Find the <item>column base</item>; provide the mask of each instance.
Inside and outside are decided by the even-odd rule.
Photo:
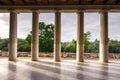
[[[8,59],[8,61],[17,61],[17,59]]]
[[[32,58],[31,61],[38,61],[38,57],[37,59]]]
[[[54,58],[54,62],[61,62],[61,60],[55,60]]]
[[[76,62],[84,62],[84,60],[76,60]]]
[[[30,61],[38,61],[38,58],[37,60],[33,59]]]
[[[100,61],[102,60],[98,61],[101,63],[109,63],[109,61]]]

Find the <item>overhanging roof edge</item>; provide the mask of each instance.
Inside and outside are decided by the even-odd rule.
[[[120,10],[120,5],[70,5],[72,6],[66,5],[56,5],[58,6],[54,5],[46,5],[48,6],[42,5],[38,5],[32,6],[34,5],[29,6],[31,5],[23,6],[25,5],[21,6],[19,5],[11,6],[7,5],[9,6],[0,6],[0,10],[90,10],[88,9],[97,10],[97,9],[101,10],[99,9],[104,10]]]

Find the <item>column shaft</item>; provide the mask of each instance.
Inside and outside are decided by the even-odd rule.
[[[56,13],[55,11],[55,21],[54,34],[54,61],[60,61],[61,59],[61,13],[57,11]]]
[[[37,61],[38,59],[39,53],[38,55],[39,51],[39,13],[37,11],[33,11],[32,16],[32,44],[31,49],[32,47],[31,51],[32,49],[32,61]]]
[[[83,62],[84,61],[83,56],[84,58],[84,12],[81,11],[81,12],[76,13],[78,14],[77,17],[77,25],[78,23],[77,30],[77,51],[76,58],[77,62]]]
[[[106,12],[101,12],[100,15],[100,26],[101,24],[100,29],[100,52],[99,56],[100,58],[100,62],[108,62],[108,13]]]
[[[17,58],[17,12],[13,11],[11,11],[10,14],[10,25],[9,38],[9,60],[11,61],[15,61]]]

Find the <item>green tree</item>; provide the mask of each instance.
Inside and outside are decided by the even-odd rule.
[[[25,40],[28,41],[29,44],[31,44],[31,34],[32,33],[28,34]]]
[[[22,39],[18,39],[17,48],[18,51],[30,51],[30,46],[28,42],[26,40]],[[9,39],[1,39],[0,42],[0,50],[3,51],[8,51],[8,45]]]
[[[24,39],[18,39],[17,50],[20,51],[31,51],[31,45]]]
[[[67,44],[65,43],[67,42],[61,42],[61,51],[64,52],[65,52],[65,48]]]
[[[64,50],[66,51],[64,52],[76,52],[76,40],[73,39],[71,43],[67,43],[67,44]]]
[[[93,53],[99,53],[99,40],[96,39],[94,42],[90,42],[89,46],[88,47],[88,51],[86,52]]]
[[[120,53],[120,41],[116,40],[109,40],[109,53]]]
[[[8,43],[9,39],[1,39],[0,42],[0,50],[3,51],[8,51]]]
[[[76,42],[77,44],[76,40],[73,39],[72,42],[71,42],[67,44],[66,42],[66,46],[65,44],[64,49],[61,50],[64,50],[66,52],[76,52]],[[88,52],[88,48],[90,43],[89,39],[90,40],[91,33],[89,31],[85,33],[84,34],[84,52]]]
[[[90,40],[91,33],[88,31],[89,32],[84,33],[84,52],[88,52],[88,48],[90,43],[89,39]]]
[[[39,23],[40,34],[39,39],[39,45],[40,43],[39,48],[42,53],[43,52],[53,52],[54,42],[54,25],[52,24],[47,24],[47,26],[44,22],[40,22],[42,23]]]
[[[40,52],[53,52],[54,40],[54,25],[52,24],[45,24],[44,22],[40,22],[39,25],[39,32],[40,30],[39,37],[39,48]],[[29,43],[30,45],[31,43],[31,31],[30,34],[29,33],[26,39]]]

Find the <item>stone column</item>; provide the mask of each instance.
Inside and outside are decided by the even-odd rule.
[[[10,11],[10,27],[9,31],[10,29],[9,34],[9,59],[7,60],[12,61],[16,61],[17,57],[17,12],[15,11]]]
[[[58,11],[56,11],[55,14],[55,21],[54,34],[54,60],[55,62],[60,61],[61,61],[61,13]]]
[[[39,52],[39,13],[37,11],[33,11],[32,16],[32,44],[31,48],[32,52],[32,61],[37,61],[38,60]]]
[[[76,58],[77,62],[83,62],[84,61],[83,57],[84,59],[84,12],[80,11],[78,12],[77,13],[77,25],[78,23],[77,30],[77,51]]]
[[[102,11],[104,12],[100,12],[100,55],[99,53],[100,60],[99,58],[100,62],[104,63],[108,62],[108,12]]]

